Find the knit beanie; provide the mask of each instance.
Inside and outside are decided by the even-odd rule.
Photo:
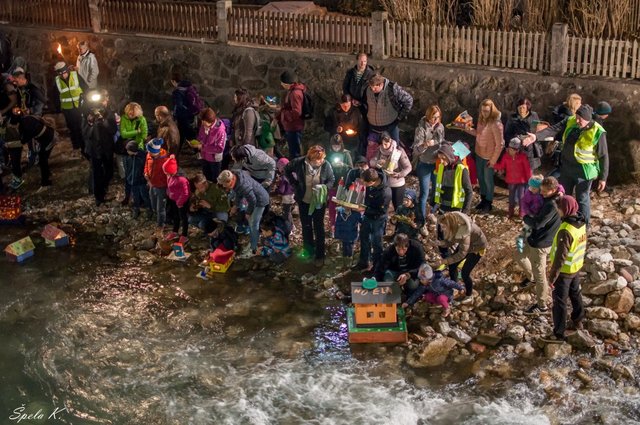
[[[528,184],[529,187],[537,189],[540,189],[543,178],[533,176],[529,179]]]
[[[280,81],[285,84],[292,84],[296,82],[296,77],[294,73],[288,70],[283,72],[280,76]]]
[[[282,170],[288,165],[289,161],[287,158],[283,157],[277,160],[276,164],[278,170]]]
[[[602,116],[603,115],[607,115],[611,114],[612,110],[612,108],[608,102],[604,101],[600,101],[597,105],[596,110],[595,108],[595,113]]]
[[[174,155],[171,155],[168,160],[164,163],[162,167],[165,174],[170,175],[174,175],[177,173],[178,169],[178,165]]]
[[[354,165],[362,164],[366,164],[368,162],[365,156],[359,155],[361,156],[357,156],[355,160]]]
[[[425,263],[424,263],[419,267],[418,274],[418,279],[428,281],[432,279],[433,275],[433,271],[429,264]]]
[[[134,140],[130,140],[126,145],[125,147],[127,151],[135,153],[139,152],[139,148],[137,142]]]
[[[508,147],[511,148],[518,150],[519,150],[522,144],[520,138],[516,137],[513,137],[509,142]]]
[[[155,154],[159,153],[164,142],[165,141],[161,138],[156,138],[149,141],[146,145],[147,151],[153,154]]]
[[[455,152],[452,146],[448,143],[443,143],[437,152],[439,154],[441,154],[445,156],[450,164],[454,163],[456,157]]]
[[[564,195],[557,200],[557,204],[558,208],[562,212],[564,217],[573,216],[577,214],[579,206],[575,198],[569,195]]]
[[[582,104],[578,109],[575,114],[585,120],[590,121],[592,120],[593,112],[593,111],[592,107],[587,104]]]

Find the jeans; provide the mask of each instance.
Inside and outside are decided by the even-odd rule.
[[[294,159],[302,155],[302,131],[286,131],[284,135],[288,145],[289,153],[289,160]]]
[[[386,215],[378,218],[372,218],[365,215],[362,222],[360,231],[361,247],[359,262],[357,263],[364,266],[369,264],[370,258],[375,266],[381,261],[383,252],[383,235],[386,224]],[[373,256],[371,252],[373,248]]]
[[[575,198],[579,206],[579,210],[584,217],[587,224],[589,223],[590,215],[590,195],[592,180],[586,180],[582,178],[573,176],[567,176],[566,173],[561,172],[559,179],[559,183],[563,186],[567,195],[572,195],[575,188]]]
[[[429,196],[430,186],[432,183],[435,191],[435,164],[430,164],[422,162],[418,162],[416,169],[416,173],[419,181],[419,203],[420,211],[422,215],[422,219],[426,219],[426,208]]]
[[[149,190],[146,184],[142,184],[140,185],[134,185],[130,186],[133,200],[133,208],[137,209],[141,207],[146,208],[151,208],[151,203],[149,194]]]
[[[91,157],[91,163],[93,178],[94,195],[97,203],[104,203],[108,186],[110,181],[113,176],[113,156],[102,156],[100,157]]]
[[[579,273],[574,275],[560,275],[554,284],[553,295],[553,304],[552,313],[554,326],[553,333],[559,337],[563,337],[566,329],[566,325],[567,307],[566,303],[567,297],[570,298],[572,308],[571,319],[575,324],[583,320],[585,314],[582,301]]]
[[[304,202],[299,202],[299,216],[302,228],[303,244],[305,252],[312,254],[313,252],[315,259],[325,259],[325,235],[324,220],[326,207],[314,210],[310,216],[309,213],[309,209],[310,205]]]
[[[202,172],[208,181],[215,183],[217,182],[217,178],[221,171],[221,162],[214,162],[210,161],[202,160]]]
[[[157,226],[161,227],[164,226],[166,218],[166,187],[151,187],[149,190],[149,194],[151,202],[151,206],[152,210],[156,213],[157,217]]]
[[[383,126],[375,126],[371,125],[369,130],[379,134],[385,131],[391,136],[391,138],[397,142],[398,146],[400,145],[400,134],[398,125],[396,121],[395,121],[390,124]]]
[[[212,232],[216,227],[213,219],[216,218],[225,222],[228,221],[228,212],[214,212],[207,209],[201,208],[194,212],[189,214],[189,224],[193,225],[197,227],[207,234]]]
[[[480,188],[480,194],[482,198],[489,202],[492,202],[494,193],[494,170],[487,165],[489,165],[489,161],[480,157],[476,155],[476,160],[477,172]]]
[[[461,271],[462,279],[465,285],[466,295],[471,297],[473,289],[473,281],[471,278],[470,274],[481,258],[480,253],[468,253],[464,260],[465,261]],[[461,262],[450,264],[449,267],[449,275],[452,280],[457,280],[457,268]]]
[[[519,203],[523,197],[524,193],[528,186],[527,184],[508,184],[509,195],[508,200],[509,211],[512,212]]]
[[[259,228],[261,219],[265,209],[264,205],[263,207],[255,206],[253,211],[250,216],[249,220],[250,232],[250,238],[251,248],[254,252],[257,248],[258,243],[260,234],[260,230]]]
[[[350,258],[353,256],[353,252],[355,243],[354,241],[344,241],[343,239],[342,244],[342,256],[345,257]]]
[[[548,256],[552,247],[540,248],[531,247],[525,239],[523,252],[518,254],[516,259],[525,272],[527,277],[530,281],[535,282],[536,287],[537,305],[540,307],[546,307],[549,302],[549,286],[546,273]]]

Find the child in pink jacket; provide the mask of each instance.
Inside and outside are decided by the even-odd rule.
[[[188,212],[190,193],[189,182],[185,176],[178,169],[178,165],[174,155],[171,155],[167,161],[163,164],[163,170],[167,176],[167,215],[171,217],[173,221],[173,231],[164,236],[166,241],[170,241],[178,238],[178,231],[181,227],[181,234],[178,242],[185,244],[188,242]]]
[[[227,136],[227,130],[224,123],[217,116],[214,110],[210,108],[206,108],[200,113],[202,123],[198,135],[199,147],[202,159],[202,171],[208,181],[215,183],[221,170],[221,165],[226,144]]]

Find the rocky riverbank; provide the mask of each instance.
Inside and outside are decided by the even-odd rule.
[[[473,216],[487,234],[490,247],[475,273],[477,285],[473,297],[454,303],[451,316],[441,319],[439,308],[418,303],[409,322],[410,340],[406,348],[406,363],[413,368],[437,367],[444,364],[465,367],[480,380],[519,376],[546,359],[573,359],[566,373],[572,373],[576,385],[589,385],[591,374],[603,370],[621,385],[637,386],[640,357],[636,356],[640,343],[640,188],[621,185],[593,198],[594,210],[584,272],[583,297],[587,313],[585,330],[574,332],[564,344],[543,344],[539,338],[552,330],[551,315],[527,316],[523,311],[536,300],[532,289],[523,290],[517,285],[523,276],[513,261],[514,241],[521,224],[506,218],[506,191],[499,189],[496,215]],[[37,194],[37,173],[34,169],[27,174],[24,192],[25,213],[30,221],[37,223],[57,223],[75,239],[89,233],[101,236],[126,264],[150,265],[165,260],[162,256],[169,247],[159,243],[154,223],[143,218],[133,219],[129,208],[121,206],[117,200],[122,197],[121,181],[116,180],[110,190],[112,201],[98,208],[87,191],[88,163],[70,153],[66,142],[55,148],[52,160],[55,187]],[[349,262],[339,257],[339,242],[328,240],[329,259],[320,271],[305,259],[294,256],[283,266],[275,268],[269,264],[254,260],[237,260],[228,274],[220,276],[220,280],[232,281],[265,280],[276,282],[294,280],[316,291],[316,296],[334,298],[336,293],[362,277],[349,271]],[[195,274],[208,248],[206,239],[197,229],[191,228],[189,249],[194,255],[184,264],[175,266],[193,268]],[[553,392],[554,373],[544,370],[539,375],[541,383],[547,382]],[[186,156],[184,164],[188,174],[196,173],[198,166],[194,158]],[[300,226],[291,238],[293,247],[301,246]],[[278,210],[277,200],[272,206]]]

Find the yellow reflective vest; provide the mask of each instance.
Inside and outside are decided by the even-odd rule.
[[[462,178],[464,169],[466,168],[464,164],[460,163],[456,165],[454,177],[453,191],[453,195],[450,206],[453,208],[462,209],[464,205],[465,197],[465,193],[462,184]],[[434,203],[440,205],[442,200],[442,196],[444,192],[442,188],[442,183],[445,166],[439,161],[436,171],[436,181],[434,197]]]
[[[586,249],[586,242],[587,238],[586,233],[586,224],[578,228],[567,222],[562,222],[560,227],[554,238],[550,254],[551,263],[553,263],[556,256],[558,235],[563,230],[567,231],[572,237],[572,242],[567,256],[560,269],[560,273],[571,274],[577,273],[583,266]]]
[[[70,71],[69,76],[68,83],[63,80],[60,76],[56,76],[55,80],[57,88],[60,94],[61,109],[65,110],[78,108],[80,104],[80,96],[83,92],[79,84],[79,78],[76,71]]]
[[[596,146],[602,134],[606,132],[602,126],[594,121],[592,127],[584,131],[580,130],[575,115],[568,118],[565,130],[562,139],[564,144],[569,134],[575,129],[582,132],[581,133],[574,147],[574,156],[577,162],[582,165],[585,175],[586,180],[593,180],[598,176],[599,170],[599,159],[596,153]]]

